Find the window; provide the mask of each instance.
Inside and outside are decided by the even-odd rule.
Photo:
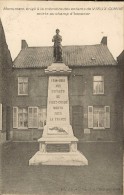
[[[93,112],[93,127],[98,128],[99,127],[100,128],[104,128],[104,107],[94,107]]]
[[[88,127],[90,128],[99,129],[110,128],[110,107],[108,106],[89,106],[88,109]]]
[[[39,108],[39,114],[38,119],[39,119],[38,123],[38,127],[41,128],[43,128],[46,124],[46,108]]]
[[[18,128],[27,128],[28,126],[28,113],[27,108],[18,108]]]
[[[28,78],[26,77],[18,77],[18,95],[28,95]]]
[[[25,129],[26,128],[39,128],[39,129],[43,128],[46,124],[46,108],[36,107],[20,108],[22,107],[13,107],[13,128]]]
[[[38,108],[36,107],[29,107],[28,110],[28,116],[29,128],[37,128],[38,126]]]
[[[93,79],[93,94],[104,94],[104,77],[102,76],[94,76]]]

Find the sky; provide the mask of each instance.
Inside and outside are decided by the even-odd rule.
[[[25,39],[30,47],[51,46],[53,45],[52,40],[53,35],[55,35],[55,31],[58,27],[63,40],[61,45],[90,45],[99,44],[103,36],[107,36],[108,40],[108,47],[110,51],[113,55],[115,59],[121,53],[124,48],[124,2],[84,2],[64,1],[66,2],[58,1],[60,2],[54,1],[55,2],[47,1],[15,1],[0,1],[0,13],[3,26],[5,33],[7,43],[13,59],[13,61],[21,50],[21,40]],[[59,10],[48,11],[48,8],[53,9],[63,9],[63,11]],[[54,13],[54,15],[50,15],[50,13]],[[63,13],[67,15],[60,15]],[[44,13],[49,15],[43,15]],[[17,10],[20,8],[22,10]],[[39,15],[36,13],[40,13]]]

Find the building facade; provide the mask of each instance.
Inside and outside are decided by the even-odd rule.
[[[122,112],[123,120],[123,135],[122,133],[123,137],[123,142],[124,140],[124,49],[119,56],[117,58],[119,68],[120,74],[121,86],[120,84],[121,90],[121,103],[123,111],[122,110],[123,114]]]
[[[7,45],[4,31],[1,20],[0,21],[0,143],[5,141],[11,139],[12,135],[11,136],[10,126],[11,120],[10,122],[11,115],[10,117],[11,107],[11,92],[10,94],[11,86],[10,84],[12,72],[12,61],[9,49],[8,50],[8,45]]]
[[[69,66],[72,70],[71,75],[68,77],[69,89],[70,121],[75,135],[79,140],[90,141],[114,141],[121,140],[122,122],[122,107],[120,103],[121,93],[119,71],[119,67],[109,50],[107,46],[107,37],[103,37],[101,43],[97,45],[73,46],[63,46],[62,48],[64,64]],[[13,140],[24,141],[32,141],[36,140],[42,136],[43,130],[46,123],[47,109],[48,83],[48,78],[44,70],[53,63],[53,47],[29,47],[24,39],[22,42],[22,47],[20,52],[14,61],[13,64],[11,80],[11,108],[9,122],[11,134],[13,135]]]

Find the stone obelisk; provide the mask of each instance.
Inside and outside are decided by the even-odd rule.
[[[62,52],[62,46],[61,44],[62,38],[59,34],[59,29],[56,30],[56,35],[54,36],[52,40],[54,43],[54,49],[53,53],[54,61],[46,70],[45,68],[45,73],[47,74],[49,82],[48,87],[47,111],[47,120],[46,125],[44,129],[42,137],[38,140],[39,144],[39,150],[29,161],[29,165],[40,165],[38,164],[45,165],[76,165],[74,166],[88,165],[88,162],[84,155],[77,150],[77,145],[78,139],[74,136],[73,132],[72,127],[70,124],[69,103],[68,84],[68,78],[71,73],[71,69],[63,63]]]

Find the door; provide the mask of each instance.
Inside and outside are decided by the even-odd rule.
[[[78,139],[81,139],[83,136],[83,107],[81,106],[73,106],[72,109],[72,126],[74,134]]]

